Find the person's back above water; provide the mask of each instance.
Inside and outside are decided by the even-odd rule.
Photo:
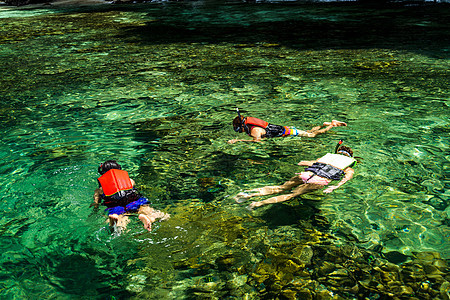
[[[317,126],[307,131],[298,130],[294,127],[275,125],[254,117],[245,117],[241,116],[239,110],[237,109],[238,116],[234,118],[232,123],[235,132],[241,133],[244,132],[254,139],[250,140],[238,139],[229,140],[228,143],[232,144],[238,142],[261,142],[261,139],[266,138],[270,138],[292,136],[314,137],[319,134],[327,132],[334,127],[343,126],[347,126],[347,124],[341,121],[333,120],[330,122],[324,122],[322,126]]]
[[[135,181],[129,177],[128,172],[122,170],[121,166],[114,160],[108,160],[99,166],[98,171],[101,176],[98,179],[99,186],[94,193],[94,203],[90,204],[96,208],[101,204],[107,207],[105,211],[108,212],[108,216],[111,227],[117,227],[125,228],[129,221],[128,214],[137,212],[139,218],[142,222],[145,228],[150,231],[152,223],[157,219],[166,219],[170,216],[148,206],[149,202],[147,198],[141,196],[135,188]]]

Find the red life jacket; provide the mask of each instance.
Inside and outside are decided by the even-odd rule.
[[[265,129],[269,124],[269,123],[260,119],[252,117],[246,117],[245,120],[244,124],[252,126],[252,127],[257,126]]]
[[[120,191],[130,190],[134,188],[127,172],[122,170],[116,169],[111,169],[101,176],[98,180],[103,190],[105,196],[110,196]]]
[[[260,119],[252,117],[246,117],[244,121],[244,129],[246,125],[247,129],[248,127],[248,131],[247,134],[250,135],[251,131],[254,127],[260,127],[264,129],[266,129],[269,124],[269,123]]]

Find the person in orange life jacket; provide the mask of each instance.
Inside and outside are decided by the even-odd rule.
[[[142,222],[145,228],[150,231],[152,223],[159,219],[163,220],[169,218],[169,215],[149,207],[147,199],[141,196],[135,188],[135,181],[129,177],[127,172],[122,170],[120,165],[115,160],[108,160],[99,166],[98,171],[102,177],[98,177],[99,186],[94,193],[94,202],[90,205],[98,208],[99,203],[105,206],[108,213],[110,226],[117,226],[124,229],[129,222],[129,219],[126,213],[139,212],[139,218]]]
[[[324,122],[322,126],[317,126],[307,131],[298,130],[294,127],[283,126],[279,125],[274,125],[260,119],[252,117],[245,117],[241,116],[238,109],[237,110],[238,116],[233,121],[233,127],[235,131],[240,133],[244,132],[253,138],[252,140],[236,139],[229,140],[228,143],[231,144],[238,142],[261,142],[261,138],[267,138],[291,136],[315,137],[319,134],[324,133],[337,126],[347,126],[347,124],[341,121],[333,120],[330,122]]]
[[[267,186],[251,190],[256,192],[250,194],[246,192],[239,193],[235,198],[236,202],[241,203],[253,197],[276,194],[290,190],[293,191],[288,194],[272,197],[262,201],[253,202],[246,208],[252,209],[263,205],[277,203],[286,201],[300,195],[322,189],[334,180],[339,180],[337,185],[327,187],[323,192],[330,193],[341,186],[353,177],[354,171],[352,168],[356,162],[353,156],[353,151],[349,147],[341,146],[342,142],[341,140],[336,147],[335,155],[330,153],[314,161],[302,161],[297,165],[306,166],[305,170],[293,177],[282,185],[278,186]]]

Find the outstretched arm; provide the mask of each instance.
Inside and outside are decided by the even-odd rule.
[[[233,144],[237,142],[261,142],[261,138],[257,139],[258,138],[254,138],[253,140],[236,139],[234,139],[230,140],[226,143]]]
[[[98,188],[94,191],[94,201],[89,207],[95,206],[94,207],[94,208],[98,208],[98,206],[100,202],[100,196],[103,192],[102,188],[100,187]]]
[[[237,142],[261,142],[262,136],[266,133],[265,129],[258,127],[254,127],[251,131],[250,135],[254,138],[251,140],[237,139],[233,139],[228,141],[229,144],[233,144]]]
[[[354,170],[351,168],[349,167],[344,170],[345,174],[344,178],[335,186],[330,186],[322,192],[326,193],[330,193],[334,190],[338,188],[353,178]]]

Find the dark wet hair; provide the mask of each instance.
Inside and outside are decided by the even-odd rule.
[[[121,166],[114,160],[108,160],[98,166],[98,171],[100,175],[102,175],[104,174],[108,171],[112,169],[117,169],[121,170]]]
[[[349,154],[350,154],[351,157],[353,157],[353,150],[350,148],[346,146],[340,146],[337,151],[338,154],[341,151],[343,151]]]
[[[243,119],[245,118],[238,116],[236,117],[235,117],[232,123],[233,125],[234,130],[237,132],[242,132],[243,130]]]

